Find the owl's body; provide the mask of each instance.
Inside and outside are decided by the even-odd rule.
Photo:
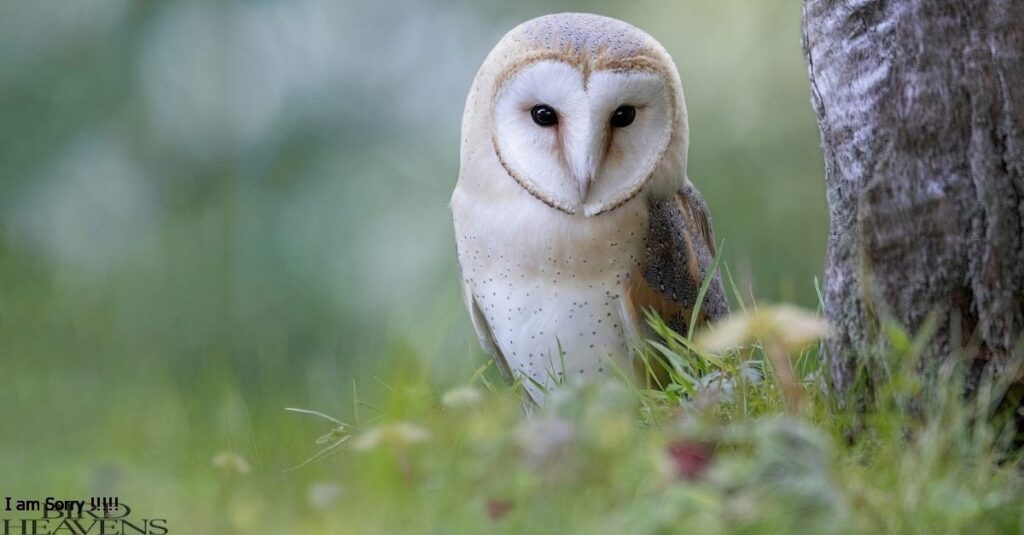
[[[612,374],[611,364],[631,374],[630,346],[645,333],[643,310],[652,307],[678,329],[687,326],[699,287],[711,265],[715,247],[703,201],[685,176],[687,136],[686,115],[679,78],[669,56],[650,36],[620,21],[592,15],[564,14],[538,18],[520,25],[501,40],[478,72],[464,113],[460,176],[451,201],[465,301],[482,344],[510,380],[520,376],[533,399],[563,377]],[[701,308],[701,319],[714,320],[726,313],[727,306],[717,273]]]

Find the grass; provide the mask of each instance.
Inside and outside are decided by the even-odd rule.
[[[1020,461],[1009,454],[1010,434],[986,422],[1000,387],[993,384],[984,398],[970,403],[960,396],[956,367],[942,369],[942,394],[927,397],[921,409],[910,407],[922,394],[922,380],[913,364],[921,342],[890,326],[893,368],[870,405],[857,413],[842,410],[829,396],[812,351],[795,351],[783,363],[765,352],[782,334],[765,330],[743,347],[719,354],[708,353],[651,317],[660,340],[652,340],[641,356],[650,367],[665,366],[670,381],[656,388],[630,387],[626,382],[565,384],[549,395],[550,402],[526,415],[519,395],[479,370],[464,385],[440,394],[424,382],[389,383],[383,408],[369,410],[357,399],[350,420],[364,422],[354,426],[320,413],[307,416],[322,423],[324,435],[315,441],[330,461],[318,460],[301,467],[333,482],[311,486],[307,514],[294,516],[302,532],[417,533],[570,533],[1004,533],[1024,530]],[[777,370],[792,363],[790,376]],[[796,387],[796,400],[786,391]]]
[[[61,438],[42,431],[28,463],[4,457],[4,495],[90,496],[98,478],[113,479],[116,493],[144,515],[169,518],[168,526],[180,533],[592,533],[1014,533],[1024,528],[1020,460],[1008,454],[1009,435],[985,421],[1002,385],[992,384],[982,400],[967,402],[960,397],[956,367],[941,370],[943,389],[914,409],[924,385],[914,361],[921,341],[891,327],[887,378],[871,403],[857,414],[838,407],[828,395],[813,350],[803,349],[786,354],[799,392],[793,401],[778,361],[765,353],[778,334],[763,328],[740,347],[712,354],[652,318],[657,336],[641,355],[650,367],[667,367],[668,383],[648,388],[620,382],[566,384],[550,394],[548,403],[527,416],[518,391],[503,384],[490,366],[468,371],[461,386],[440,390],[413,357],[393,367],[393,379],[363,384],[351,400],[327,414],[306,408],[272,408],[278,419],[266,420],[266,408],[228,395],[223,402],[197,402],[216,426],[182,422],[172,403],[159,402],[161,391],[119,395],[121,418],[139,406],[147,420],[101,421],[63,435],[77,451],[94,439],[105,445],[96,469],[88,455],[54,454]],[[29,375],[15,374],[11,382],[33,390]],[[761,306],[756,313],[772,314],[775,309]]]
[[[889,352],[871,363],[884,369],[874,397],[856,413],[830,396],[814,350],[814,316],[790,308],[746,305],[712,337],[698,331],[692,337],[672,332],[657,317],[649,317],[654,334],[637,355],[661,383],[568,383],[551,393],[548,403],[527,415],[517,389],[504,385],[491,365],[467,366],[456,386],[441,385],[423,357],[441,345],[424,326],[422,339],[401,341],[371,354],[389,357],[386,375],[346,373],[309,381],[350,388],[351,396],[310,397],[307,388],[281,387],[292,395],[248,394],[238,373],[209,365],[190,375],[163,369],[165,361],[105,353],[121,335],[102,338],[104,317],[90,307],[66,306],[70,334],[83,333],[72,347],[20,315],[6,323],[5,391],[0,393],[0,498],[119,496],[141,516],[166,519],[173,533],[201,534],[386,533],[1015,533],[1024,530],[1021,462],[1009,446],[1013,436],[989,418],[1005,386],[992,379],[971,402],[961,397],[961,369],[942,367],[932,388],[916,365],[929,330],[914,335],[886,325]],[[244,363],[269,381],[281,381],[279,369]],[[40,305],[39,317],[63,317]],[[89,357],[50,362],[63,354]],[[25,302],[42,303],[36,294],[26,294]],[[281,354],[268,353],[265,362],[282,360]]]

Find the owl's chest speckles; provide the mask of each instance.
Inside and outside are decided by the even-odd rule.
[[[566,373],[585,374],[602,374],[608,372],[606,358],[622,359],[627,353],[620,310],[621,289],[628,275],[627,271],[610,270],[607,277],[582,280],[567,273],[543,273],[528,275],[514,269],[508,274],[483,272],[484,278],[470,277],[468,283],[497,343],[512,369],[543,384]]]
[[[553,236],[538,232],[532,234],[505,234],[506,239],[496,239],[498,235],[467,231],[459,235],[459,254],[465,282],[484,316],[494,338],[513,371],[547,386],[567,375],[582,376],[610,374],[609,357],[622,369],[628,370],[628,349],[621,311],[622,294],[631,276],[639,271],[642,237],[634,219],[631,224],[597,233],[577,232],[575,236]]]

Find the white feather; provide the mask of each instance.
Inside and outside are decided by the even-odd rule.
[[[637,336],[640,319],[631,317],[621,301],[631,278],[637,276],[645,251],[649,195],[664,197],[685,184],[687,133],[685,106],[678,77],[667,53],[648,35],[622,22],[592,15],[564,14],[535,19],[510,32],[493,50],[479,72],[469,96],[464,117],[460,175],[451,202],[467,306],[476,308],[475,327],[493,340],[493,350],[503,355],[514,372],[549,386],[561,376],[611,372],[605,359],[612,358],[620,369],[631,372],[629,345]],[[550,105],[559,115],[558,127],[542,127],[533,122],[530,110],[538,104]],[[613,112],[623,104],[637,107],[636,121],[627,127],[611,129],[610,120]],[[658,68],[603,70],[599,67],[642,57]],[[581,195],[579,178],[594,179],[586,198]],[[540,391],[529,381],[524,382],[534,399],[539,399]],[[565,366],[558,354],[559,345],[565,352]]]

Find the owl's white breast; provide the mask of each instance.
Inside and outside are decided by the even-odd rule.
[[[646,201],[640,195],[615,210],[593,218],[567,214],[545,205],[506,176],[471,177],[464,174],[474,170],[471,165],[464,173],[451,199],[461,273],[511,370],[549,387],[562,375],[585,376],[613,373],[606,359],[613,358],[620,369],[630,373],[628,344],[620,300],[629,277],[637,277],[647,225]],[[540,394],[534,385],[523,380],[533,396]]]

